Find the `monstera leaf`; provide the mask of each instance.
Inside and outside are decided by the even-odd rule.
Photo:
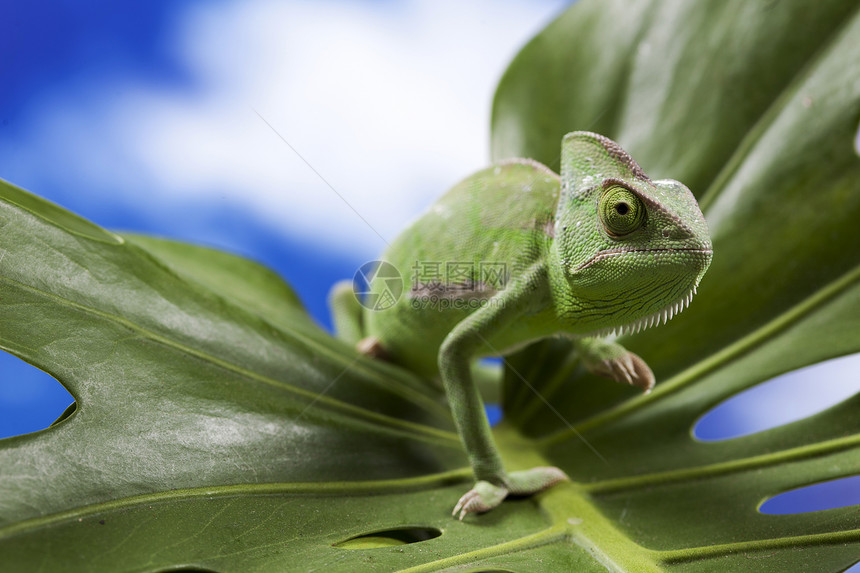
[[[621,142],[652,176],[682,179],[697,193],[712,229],[716,258],[691,307],[668,325],[625,340],[654,367],[660,383],[649,397],[586,375],[562,341],[543,342],[510,358],[505,381],[505,420],[496,435],[510,468],[554,463],[574,478],[530,499],[509,501],[486,515],[454,521],[448,512],[471,480],[443,398],[435,387],[400,369],[358,356],[314,325],[291,290],[267,269],[234,256],[165,240],[112,234],[6,183],[0,191],[0,347],[52,374],[73,393],[77,407],[46,431],[0,441],[0,553],[3,571],[48,571],[464,571],[842,571],[860,556],[860,528],[854,507],[778,517],[758,512],[759,502],[788,489],[860,473],[860,399],[855,397],[813,417],[747,437],[706,444],[691,438],[691,427],[705,411],[746,387],[803,366],[860,350],[860,161],[853,146],[860,116],[860,11],[850,2],[615,2],[582,0],[525,47],[502,80],[493,111],[493,144],[496,157],[529,156],[555,166],[564,132],[592,128]]]

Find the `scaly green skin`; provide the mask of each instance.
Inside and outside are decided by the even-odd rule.
[[[567,477],[558,468],[536,468],[523,472],[506,473],[491,436],[480,395],[470,373],[470,362],[479,356],[502,355],[535,340],[560,333],[576,337],[578,350],[591,371],[650,391],[655,378],[643,360],[615,343],[595,338],[613,332],[637,330],[667,320],[688,304],[713,255],[706,222],[691,192],[673,180],[652,181],[619,145],[601,135],[574,131],[562,140],[561,178],[541,164],[528,160],[510,160],[476,173],[450,190],[391,245],[382,258],[397,267],[403,278],[404,295],[389,309],[374,311],[358,307],[347,284],[336,287],[331,300],[339,337],[358,344],[361,351],[382,356],[426,376],[440,376],[458,429],[478,482],[453,509],[460,516],[493,508],[511,493],[523,495],[537,492]]]

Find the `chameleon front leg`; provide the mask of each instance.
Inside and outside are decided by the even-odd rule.
[[[439,357],[440,373],[455,423],[464,445],[477,481],[474,487],[459,500],[452,513],[461,519],[469,513],[486,511],[500,504],[509,495],[531,495],[567,478],[563,471],[554,467],[541,467],[519,472],[507,473],[494,443],[480,394],[470,372],[470,362],[480,348],[486,344],[492,333],[509,325],[522,314],[529,296],[539,296],[535,291],[536,281],[524,280],[507,288],[504,292],[492,298],[489,303],[460,322],[448,335],[440,348]]]

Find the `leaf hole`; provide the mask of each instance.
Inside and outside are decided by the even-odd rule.
[[[860,392],[860,353],[822,362],[805,368],[783,374],[753,387],[731,397],[711,409],[698,419],[693,428],[695,438],[702,441],[717,441],[747,436],[806,418],[825,410]]]
[[[490,426],[493,427],[500,423],[503,417],[503,410],[500,404],[489,403],[485,405],[485,410]]]
[[[847,569],[842,572],[844,573],[860,573],[860,561],[859,561]]]
[[[473,378],[478,386],[480,393],[485,405],[485,412],[490,426],[497,426],[503,418],[502,397],[501,393],[504,363],[502,357],[483,357],[471,364],[471,370]]]
[[[856,134],[855,132],[854,146],[854,150],[856,155],[860,156],[860,124],[858,124],[858,128]],[[860,569],[857,570],[860,571]]]
[[[54,377],[10,354],[0,351],[0,438],[6,438],[43,430],[69,417],[76,409],[74,398]]]
[[[420,527],[413,527],[409,528],[400,528],[374,532],[353,537],[344,541],[333,544],[334,547],[353,550],[360,549],[368,549],[397,546],[426,541],[440,536],[442,532],[438,528]]]
[[[860,505],[860,476],[852,476],[805,486],[778,494],[764,501],[759,508],[760,513],[771,515],[781,515],[806,513],[856,505]]]

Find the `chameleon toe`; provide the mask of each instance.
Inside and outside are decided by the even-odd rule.
[[[459,513],[458,519],[462,521],[465,516],[470,513],[478,513],[487,511],[499,505],[507,497],[509,490],[502,486],[497,486],[486,481],[478,481],[472,489],[462,496],[452,511],[452,516],[456,516]]]

